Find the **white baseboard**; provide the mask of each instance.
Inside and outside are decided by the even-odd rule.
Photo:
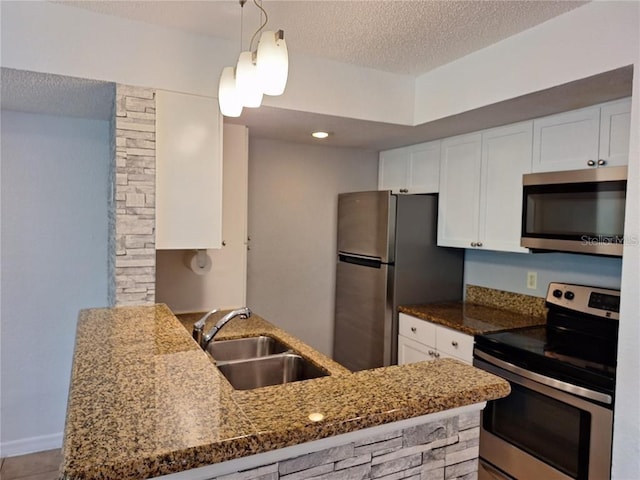
[[[44,451],[55,449],[60,449],[62,446],[63,434],[61,431],[60,433],[6,442],[0,443],[0,457],[9,457]]]

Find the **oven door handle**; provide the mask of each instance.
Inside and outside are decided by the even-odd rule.
[[[528,379],[548,386],[580,397],[597,401],[610,405],[612,404],[612,398],[610,395],[584,388],[530,371],[494,357],[484,352],[477,350],[473,352],[475,356],[507,371]]]

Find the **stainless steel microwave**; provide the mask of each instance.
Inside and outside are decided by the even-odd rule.
[[[523,175],[523,207],[521,245],[534,250],[545,250],[616,256],[621,256],[624,242],[624,223],[627,179],[627,166],[528,174]]]

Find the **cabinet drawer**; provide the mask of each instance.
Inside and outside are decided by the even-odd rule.
[[[439,327],[437,333],[437,341],[436,345],[439,352],[453,356],[471,364],[473,356],[473,336],[443,327]]]
[[[426,345],[436,345],[436,325],[432,324],[432,323],[401,313],[399,315],[399,334],[407,338],[417,341]]]

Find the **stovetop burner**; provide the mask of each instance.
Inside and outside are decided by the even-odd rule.
[[[533,372],[569,383],[613,395],[615,384],[617,345],[619,292],[610,290],[582,286],[551,283],[547,297],[547,305],[549,309],[546,326],[524,328],[481,335],[475,337],[475,349],[504,361]]]
[[[475,350],[482,352],[526,370],[565,382],[597,391],[613,396],[615,384],[615,366],[594,362],[581,358],[560,353],[556,351],[546,343],[546,327],[532,327],[523,329],[485,334],[475,337]]]

